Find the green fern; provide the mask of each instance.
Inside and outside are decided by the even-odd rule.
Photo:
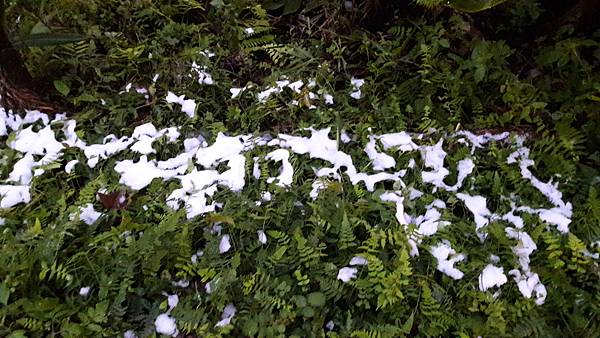
[[[419,305],[420,313],[424,320],[421,320],[419,324],[419,332],[426,336],[439,336],[449,331],[453,324],[453,318],[448,312],[448,304],[443,304],[437,301],[433,296],[432,291],[427,281],[422,281],[421,286],[422,293],[421,294],[421,299]]]
[[[353,227],[352,223],[348,219],[347,213],[344,213],[340,228],[339,239],[338,245],[339,249],[345,249],[356,246],[356,238],[353,231]]]
[[[53,280],[58,281],[64,284],[64,286],[69,286],[73,281],[73,275],[69,272],[68,268],[63,265],[58,263],[56,261],[49,265],[45,262],[41,262],[41,269],[38,278],[41,281],[51,281]]]

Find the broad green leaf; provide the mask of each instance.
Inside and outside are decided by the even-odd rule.
[[[450,0],[448,3],[451,8],[461,11],[472,13],[482,11],[491,8],[500,4],[508,0]]]
[[[64,81],[60,80],[54,80],[53,83],[56,90],[64,96],[68,95],[68,94],[70,91],[70,87],[68,83]]]
[[[6,305],[8,304],[8,300],[10,295],[10,288],[5,284],[7,283],[0,283],[0,303]]]
[[[36,218],[34,225],[29,229],[29,231],[32,236],[36,236],[41,234],[42,232],[42,227],[39,218]]]
[[[84,93],[75,98],[75,102],[95,102],[99,100],[93,95],[89,93]]]
[[[307,304],[306,298],[305,297],[301,295],[297,295],[295,298],[296,304],[298,307],[305,307]]]
[[[242,329],[245,335],[248,336],[255,336],[258,331],[258,324],[256,319],[252,318],[251,320],[246,321],[243,325]]]
[[[414,318],[415,312],[412,312],[410,317],[408,319],[402,326],[402,332],[406,334],[408,334],[411,332],[414,322]]]
[[[302,315],[305,317],[313,317],[315,313],[314,309],[312,307],[308,306],[303,308],[302,309]]]
[[[225,2],[222,0],[212,0],[209,4],[217,8],[221,8],[225,6]]]
[[[276,260],[280,260],[286,252],[287,248],[286,246],[282,246],[272,255],[272,259]]]
[[[487,71],[485,66],[481,65],[478,65],[475,69],[474,75],[474,79],[476,83],[481,82],[485,77]]]
[[[6,337],[9,338],[27,338],[26,331],[22,330],[17,330],[12,332]]]
[[[212,223],[212,224],[227,223],[225,224],[235,225],[235,223],[232,217],[227,215],[211,214],[207,217],[208,221]]]
[[[285,2],[284,0],[270,0],[263,3],[262,6],[263,7],[268,10],[276,10],[284,6]]]
[[[283,13],[283,15],[287,15],[295,13],[300,7],[302,3],[302,1],[300,0],[286,0],[285,3]]]
[[[43,47],[54,46],[72,43],[84,40],[88,37],[83,35],[75,33],[61,33],[50,32],[44,33],[32,34],[28,37],[22,40],[15,42],[14,45],[15,48],[36,47]]]
[[[40,21],[38,21],[31,30],[30,33],[30,35],[41,34],[50,32],[50,29],[44,24]]]
[[[309,304],[315,307],[320,307],[324,305],[326,300],[325,294],[321,292],[313,292],[308,295],[307,300]]]

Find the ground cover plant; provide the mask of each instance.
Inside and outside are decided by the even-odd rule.
[[[430,337],[596,337],[600,336],[600,168],[600,51],[594,1],[580,1],[571,6],[548,1],[294,1],[92,1],[60,0],[52,1],[3,1],[5,33],[19,52],[36,86],[3,98],[0,123],[0,337],[158,336],[205,337]],[[11,80],[2,63],[0,78]]]

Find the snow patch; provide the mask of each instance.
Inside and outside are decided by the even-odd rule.
[[[456,197],[465,203],[465,205],[474,216],[475,221],[476,225],[476,230],[477,234],[481,241],[485,240],[487,233],[481,233],[480,230],[489,224],[492,214],[488,209],[486,205],[486,198],[482,196],[472,196],[467,194],[461,193],[457,193]]]
[[[436,258],[438,262],[437,269],[438,270],[454,279],[461,279],[464,275],[464,273],[454,267],[455,263],[465,260],[466,256],[463,254],[457,254],[455,250],[451,248],[450,243],[446,240],[444,240],[435,246],[430,249],[431,254]]]
[[[229,251],[231,247],[230,240],[230,236],[226,234],[222,236],[219,246],[219,251],[221,254],[225,253]]]
[[[185,99],[185,95],[182,95],[178,96],[173,93],[169,91],[166,100],[169,103],[175,103],[181,105],[181,110],[185,113],[191,118],[195,117],[196,105],[195,100],[191,99]]]
[[[507,278],[502,267],[497,267],[491,264],[488,264],[479,276],[478,281],[479,279],[479,291],[485,291],[492,287],[499,287],[507,282]]]
[[[339,271],[337,277],[337,279],[342,281],[342,282],[346,283],[353,279],[355,279],[358,271],[356,268],[346,267],[339,269]]]
[[[221,317],[222,319],[214,326],[217,327],[222,327],[228,325],[229,325],[237,310],[235,306],[234,305],[230,303],[224,309]]]

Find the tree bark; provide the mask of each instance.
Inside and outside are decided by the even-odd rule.
[[[14,86],[26,88],[32,88],[33,84],[33,81],[28,71],[25,66],[21,56],[17,50],[13,46],[6,32],[4,15],[5,9],[5,0],[0,0],[0,68],[4,76],[11,80],[11,81]]]
[[[44,112],[51,113],[56,110],[53,106],[45,102],[35,91],[34,81],[26,67],[20,54],[13,46],[9,38],[5,28],[5,16],[6,4],[5,0],[0,0],[0,106],[9,109],[36,109]]]

